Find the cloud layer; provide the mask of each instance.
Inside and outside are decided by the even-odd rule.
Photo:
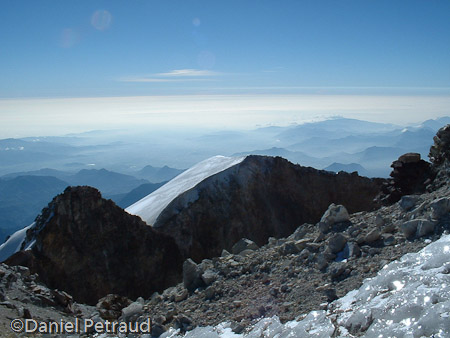
[[[450,96],[408,96],[344,95],[182,95],[172,96],[162,96],[114,97],[84,98],[39,99],[0,99],[0,134],[4,138],[43,135],[59,135],[96,129],[122,128],[138,126],[149,128],[170,128],[174,127],[191,128],[254,128],[258,126],[277,125],[285,125],[319,119],[337,115],[371,121],[404,124],[421,122],[427,119],[449,115]]]

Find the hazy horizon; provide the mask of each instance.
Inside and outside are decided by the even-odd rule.
[[[409,125],[448,115],[450,104],[450,96],[414,96],[344,95],[327,95],[323,94],[309,95],[260,95],[189,95],[81,98],[0,99],[0,113],[2,117],[0,128],[1,138],[14,138],[36,136],[58,136],[95,130],[126,129],[135,128],[153,130],[191,129],[196,130],[212,129],[217,130],[244,129],[246,130],[270,126],[283,126],[325,119],[337,116],[358,119],[373,122]]]
[[[6,0],[2,2],[0,14],[0,138],[45,135],[61,135],[99,129],[144,127],[155,130],[163,128],[238,128],[251,129],[259,126],[284,125],[326,118],[335,115],[377,122],[408,124],[448,115],[450,104],[450,2],[414,0],[388,1],[283,1],[177,1],[126,2],[114,0],[81,2],[72,0],[60,2],[46,0],[27,2]]]

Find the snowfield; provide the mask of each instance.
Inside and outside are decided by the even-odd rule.
[[[236,334],[232,332],[229,323],[223,323],[215,327],[200,327],[183,335],[173,329],[163,334],[160,338],[262,338],[313,337],[353,337],[357,336],[382,338],[417,337],[450,337],[450,235],[444,235],[437,241],[430,244],[419,252],[407,254],[400,259],[385,266],[374,278],[365,280],[362,286],[330,304],[327,311],[313,311],[298,321],[292,321],[282,324],[277,317],[263,318],[252,327],[251,331],[245,334]]]
[[[22,229],[17,231],[8,238],[8,240],[4,242],[4,243],[0,245],[0,262],[4,261],[5,260],[12,255],[17,252],[20,251],[22,244],[26,236],[26,231],[35,225],[35,223],[32,223],[32,224]]]
[[[163,186],[147,196],[125,209],[128,213],[139,216],[149,225],[153,225],[159,215],[168,205],[171,201],[184,192],[192,188],[205,179],[242,162],[247,156],[237,157],[214,156],[199,163],[177,176]]]

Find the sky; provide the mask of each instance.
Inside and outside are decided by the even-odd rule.
[[[105,126],[143,124],[151,126],[204,124],[208,126],[251,127],[263,124],[281,124],[299,122],[316,117],[331,115],[349,116],[375,120],[414,122],[449,114],[450,80],[450,1],[444,0],[329,0],[288,0],[278,1],[256,0],[178,0],[83,1],[77,0],[1,0],[0,5],[0,138],[20,136],[30,133],[55,134]]]

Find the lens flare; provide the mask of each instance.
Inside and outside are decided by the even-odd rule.
[[[98,30],[103,31],[109,28],[111,24],[112,20],[112,16],[110,12],[106,10],[98,10],[96,11],[95,11],[91,18],[91,23],[94,28]]]

